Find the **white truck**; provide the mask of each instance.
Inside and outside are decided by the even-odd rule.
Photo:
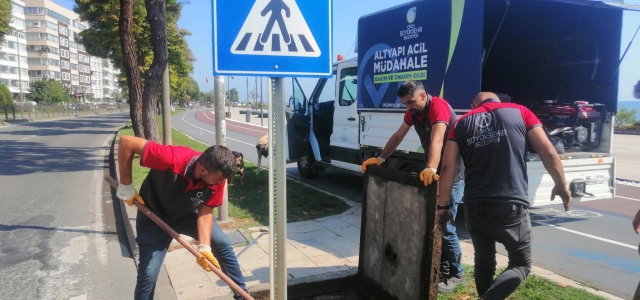
[[[357,44],[358,58],[337,61],[333,68],[333,77],[320,79],[308,98],[294,79],[294,94],[290,100],[287,126],[289,159],[296,162],[301,176],[312,179],[327,168],[361,174],[360,167],[363,161],[380,153],[391,135],[400,127],[405,111],[395,93],[401,83],[409,79],[421,80],[430,94],[442,96],[460,116],[467,111],[475,94],[482,90],[497,92],[503,100],[525,105],[538,115],[561,154],[567,182],[576,181],[571,186],[575,202],[615,197],[615,159],[612,155],[613,121],[617,106],[617,72],[621,57],[621,22],[624,5],[609,6],[606,1],[572,0],[525,0],[509,2],[488,0],[466,1],[423,0],[411,2],[360,18]],[[412,130],[385,163],[385,167],[417,173],[425,167],[423,150],[416,131]],[[548,197],[554,184],[536,153],[528,153],[529,201],[533,207],[552,203]]]

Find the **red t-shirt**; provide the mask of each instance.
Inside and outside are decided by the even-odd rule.
[[[450,110],[447,102],[443,99],[438,97],[432,96],[432,100],[428,107],[425,107],[426,111],[417,115],[418,120],[423,121],[425,117],[428,117],[431,126],[437,123],[444,123],[448,126],[451,116]],[[410,111],[406,111],[404,117],[404,121],[408,126],[414,126],[413,117]]]
[[[182,177],[188,181],[188,185],[185,192],[206,187],[201,180],[195,182],[190,178],[191,174],[187,174],[187,170],[196,162],[192,159],[202,154],[187,147],[179,146],[175,146],[158,144],[149,140],[145,145],[140,162],[141,166],[162,171],[169,169],[174,173]],[[208,187],[213,191],[211,195],[203,204],[210,207],[216,207],[221,205],[223,200],[223,191],[226,180],[221,184]]]

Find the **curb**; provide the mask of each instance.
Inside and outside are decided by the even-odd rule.
[[[138,257],[139,253],[137,244],[135,240],[136,233],[135,229],[135,216],[137,213],[137,209],[133,206],[130,207],[122,201],[118,201],[120,205],[122,215],[124,223],[125,230],[129,244],[131,254],[137,267],[139,263]],[[113,163],[114,169],[115,174],[111,174],[112,178],[118,180],[119,166],[116,160],[117,155],[118,151],[118,142],[119,131],[125,127],[124,125],[116,130],[114,138],[112,142],[112,152],[109,157],[110,163]],[[132,219],[128,216],[134,216]]]
[[[129,206],[118,199],[113,200],[119,202],[123,220],[125,231],[129,245],[129,249],[137,269],[139,262],[139,249],[136,240],[136,229],[135,229],[137,210],[136,206]],[[163,261],[159,276],[156,282],[155,295],[155,299],[166,300],[176,300],[178,299],[172,284],[168,273]],[[116,160],[118,149],[118,139],[119,131],[126,127],[123,125],[115,131],[115,135],[112,141],[109,163],[112,163],[115,174],[110,174],[114,179],[118,180],[119,168]]]

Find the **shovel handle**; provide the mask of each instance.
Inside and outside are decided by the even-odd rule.
[[[197,258],[202,257],[202,254],[195,249],[174,230],[155,214],[144,205],[140,204],[137,200],[132,201],[136,207],[165,231],[173,238],[177,241],[192,254]],[[211,262],[208,261],[210,269],[234,291],[245,299],[253,299],[247,292],[242,289],[233,281],[220,270],[214,266]],[[110,184],[113,188],[117,190],[119,183],[114,179],[108,175],[105,176],[105,181]]]

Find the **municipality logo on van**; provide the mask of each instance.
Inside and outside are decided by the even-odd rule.
[[[416,7],[411,7],[407,12],[407,19],[408,23],[413,23],[415,21],[416,15]]]
[[[407,17],[407,22],[409,23],[406,27],[406,29],[400,30],[399,36],[403,38],[403,40],[408,40],[418,38],[420,32],[421,34],[422,30],[422,27],[417,27],[416,24],[413,24],[417,17],[417,7],[411,7],[407,12],[406,19]]]

